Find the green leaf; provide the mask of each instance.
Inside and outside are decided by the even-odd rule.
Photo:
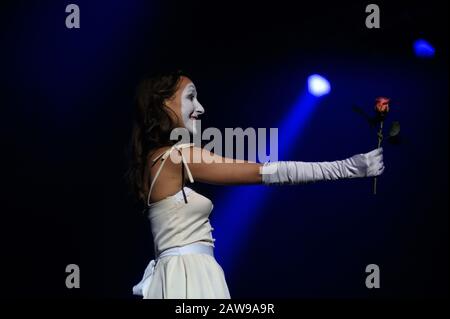
[[[394,121],[391,126],[389,134],[390,138],[391,137],[397,136],[400,132],[400,125],[398,121]]]

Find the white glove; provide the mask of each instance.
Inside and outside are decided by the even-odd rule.
[[[383,173],[384,169],[383,156],[383,149],[379,148],[364,154],[358,154],[344,160],[329,162],[296,162],[292,161],[268,162],[261,166],[260,171],[262,175],[262,180],[264,184],[293,184],[306,183],[324,180],[334,180],[348,178],[356,178],[377,176]]]

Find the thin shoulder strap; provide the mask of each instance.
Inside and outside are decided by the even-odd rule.
[[[173,150],[177,150],[181,156],[182,164],[182,189],[185,201],[187,203],[186,196],[184,192],[184,168],[188,175],[190,183],[193,183],[194,181],[190,170],[187,164],[187,162],[182,152],[183,148],[194,146],[194,143],[186,143],[184,144],[176,144],[166,151],[158,155],[153,161],[152,166],[154,166],[159,159],[163,163],[161,163],[152,181],[148,195],[147,200],[147,205],[150,206],[150,196],[155,183],[160,174],[163,167],[166,161],[165,160],[169,157]]]

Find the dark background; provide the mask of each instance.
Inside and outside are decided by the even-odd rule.
[[[374,98],[382,94],[392,98],[390,120],[399,120],[402,126],[400,145],[384,144],[386,171],[379,180],[379,195],[372,196],[370,179],[273,188],[265,192],[264,205],[257,205],[258,193],[246,198],[226,197],[233,188],[196,184],[192,187],[211,198],[216,207],[210,219],[218,234],[217,251],[234,251],[233,255],[216,255],[224,269],[232,297],[319,298],[368,297],[372,298],[435,297],[448,296],[448,3],[443,1],[402,1],[376,2],[381,8],[381,30],[365,28],[367,1],[256,2],[209,2],[130,1],[72,1],[81,7],[81,29],[65,29],[66,1],[2,1],[0,23],[1,47],[0,98],[2,191],[1,212],[1,255],[2,295],[17,297],[108,297],[131,298],[131,287],[138,282],[148,261],[154,256],[149,224],[141,213],[142,206],[130,197],[123,178],[127,165],[125,151],[130,132],[134,87],[145,73],[166,68],[181,68],[190,73],[206,111],[202,127],[275,127],[291,109],[311,73],[319,73],[329,78],[333,90],[319,104],[290,150],[288,160],[318,161],[340,159],[375,148],[376,133],[351,109],[356,104],[371,112]],[[231,245],[226,239],[237,235],[218,222],[228,218],[224,206],[238,209],[244,200],[249,208],[232,217],[231,223],[239,224],[242,213],[251,215],[251,222],[240,228],[240,243]],[[419,59],[413,54],[412,42],[422,36],[436,47],[435,59]],[[381,267],[381,289],[369,290],[365,287],[365,266],[374,263]],[[72,262],[81,267],[81,289],[65,289],[65,267]]]

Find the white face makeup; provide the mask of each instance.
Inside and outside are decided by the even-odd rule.
[[[195,122],[199,115],[204,113],[204,109],[197,99],[197,92],[195,87],[193,83],[189,83],[184,89],[181,96],[181,112],[182,118],[184,125],[190,133],[196,134],[196,124]]]

